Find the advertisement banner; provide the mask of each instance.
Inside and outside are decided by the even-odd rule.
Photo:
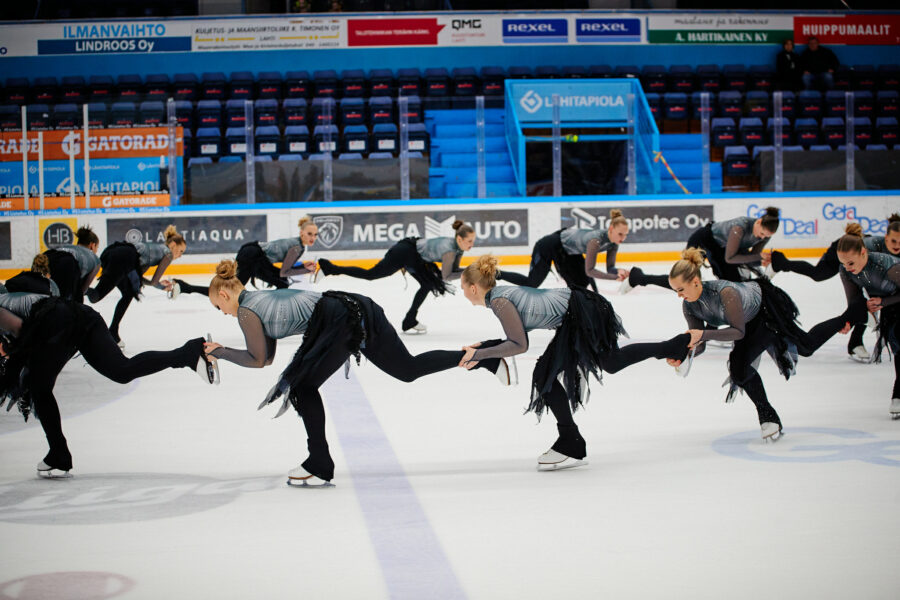
[[[629,206],[623,212],[629,226],[629,232],[626,243],[643,243],[684,242],[697,229],[713,220],[713,205],[676,205]],[[609,208],[605,206],[576,206],[560,209],[560,222],[562,227],[576,227],[590,229],[598,228],[605,229],[609,226]]]
[[[576,122],[609,121],[627,121],[627,95],[634,92],[632,81],[581,81],[577,80],[531,81],[507,81],[507,88],[513,100],[517,117],[521,123],[552,122],[552,95],[559,95],[561,121]]]
[[[254,241],[265,241],[267,237],[267,216],[263,214],[239,214],[233,215],[175,217],[131,218],[107,218],[107,240],[111,243],[116,241],[161,243],[165,241],[164,229],[173,223],[187,243],[186,254],[234,254],[243,244]]]
[[[87,207],[83,196],[75,196],[75,209],[134,209],[168,207],[172,203],[169,193],[159,193],[157,194],[106,195],[92,196]],[[29,197],[28,206],[26,206],[24,197],[18,197],[0,198],[0,211],[41,210],[41,204],[40,197]],[[66,210],[71,208],[71,198],[67,196],[45,196],[43,203],[43,210]]]
[[[103,129],[89,129],[88,149],[91,159],[169,156],[169,139],[167,127],[137,127],[133,128]],[[43,144],[44,160],[67,160],[72,153],[76,159],[84,157],[83,130],[56,130],[43,132]],[[22,132],[6,132],[0,132],[0,162],[21,161],[23,148]],[[36,132],[29,132],[25,144],[29,161],[38,161],[40,146]],[[176,156],[183,156],[183,128],[176,127]]]
[[[90,191],[91,195],[110,194],[138,194],[160,192],[167,184],[165,174],[165,164],[158,158],[127,158],[123,159],[99,159],[90,161]],[[70,162],[66,160],[45,160],[43,166],[44,195],[67,195],[66,202],[73,186],[76,195],[84,194],[84,160],[74,160],[74,182],[71,177]],[[0,196],[22,196],[23,176],[21,163],[0,163]],[[40,194],[38,172],[39,166],[36,161],[28,164],[28,184],[30,196],[36,196]]]
[[[817,37],[821,44],[864,45],[900,45],[900,14],[894,14],[869,14],[830,16],[798,16],[794,18],[794,38],[797,43],[804,43],[810,37]]]
[[[387,249],[404,238],[413,237],[430,238],[455,235],[451,225],[457,218],[472,225],[476,233],[475,247],[491,247],[520,246],[528,244],[528,212],[524,209],[492,209],[488,210],[476,210],[413,212],[343,212],[313,213],[313,219],[319,228],[319,235],[314,248],[325,250],[350,250]]]
[[[581,43],[641,43],[641,18],[577,18],[575,26],[576,42]]]
[[[438,23],[437,18],[372,18],[362,19],[350,18],[347,23],[347,43],[349,47],[412,46],[436,46],[438,42],[438,34],[445,26]]]
[[[40,252],[42,253],[49,249],[62,245],[69,245],[75,243],[75,233],[78,228],[77,218],[71,217],[60,217],[58,218],[43,218],[38,220],[38,229],[40,244]]]
[[[0,38],[6,50],[5,56],[70,55],[84,55],[140,53],[186,52],[191,50],[191,41],[188,22],[172,21],[104,21],[97,22],[21,24],[7,25],[0,28]]]
[[[881,236],[886,234],[888,225],[887,218],[888,210],[880,211],[865,199],[837,198],[813,198],[798,205],[785,202],[781,207],[779,231],[775,235],[787,241],[797,240],[806,242],[811,246],[813,241],[822,246],[826,246],[843,235],[845,226],[851,222],[857,222],[863,227],[864,235]],[[763,215],[768,204],[758,201],[747,201],[743,213],[747,216],[757,218]]]
[[[338,48],[346,45],[343,38],[344,20],[337,18],[248,18],[195,21],[190,23],[191,49],[198,52],[221,51],[249,51],[295,49],[319,49]]]
[[[780,44],[784,39],[793,38],[794,23],[792,15],[741,14],[727,13],[688,13],[686,14],[650,15],[647,19],[647,38],[649,43],[670,44]]]
[[[534,44],[538,43],[551,44],[568,44],[568,28],[569,22],[567,18],[544,18],[540,19],[530,18],[523,18],[519,19],[503,19],[502,37],[505,44]]]

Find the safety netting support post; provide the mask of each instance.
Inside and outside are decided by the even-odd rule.
[[[701,141],[702,145],[701,149],[702,167],[702,194],[709,194],[711,190],[710,146],[710,95],[707,91],[700,94],[701,106],[700,116],[701,126]]]
[[[405,96],[400,96],[397,101],[398,105],[399,121],[399,147],[400,175],[401,179],[400,184],[400,192],[401,200],[410,200],[410,194],[409,146],[409,130],[408,132],[409,119],[408,98]]]
[[[89,140],[89,107],[86,102],[83,106],[83,130],[84,142],[83,146],[84,152],[84,182],[83,186],[84,202],[85,208],[90,208],[90,163]]]
[[[69,141],[67,146],[64,141],[63,149],[67,153],[69,160],[69,183],[70,209],[74,210],[76,207],[75,181],[76,183],[75,168],[76,140],[77,132],[73,129],[68,137]]]
[[[256,196],[255,173],[254,133],[253,128],[253,102],[250,100],[245,100],[244,104],[245,130],[245,142],[244,146],[245,170],[246,187],[247,203],[255,203]]]
[[[846,159],[845,163],[846,175],[846,191],[855,191],[855,128],[854,115],[855,111],[854,98],[854,93],[848,90],[845,94],[845,108],[846,130],[845,141]]]
[[[480,95],[476,97],[476,134],[477,168],[477,198],[487,198],[486,181],[486,166],[485,143],[485,115],[484,96]]]
[[[558,197],[562,196],[561,142],[560,109],[560,98],[558,94],[553,94],[552,99],[552,168],[553,196]]]
[[[23,104],[21,108],[21,129],[22,133],[21,140],[22,165],[23,175],[23,208],[29,210],[28,164],[28,153],[27,118],[26,108]]]
[[[174,205],[178,204],[177,143],[177,118],[174,99],[170,97],[167,101],[167,116],[168,154],[167,185],[170,198],[170,204]]]
[[[635,95],[632,93],[627,94],[627,190],[628,195],[637,195],[637,174],[636,170],[637,162],[636,147],[635,138],[636,134],[635,103]]]
[[[323,122],[327,125],[324,129],[323,142],[324,148],[320,147],[318,151],[323,152],[323,201],[328,202],[333,201],[333,153],[336,148],[336,140],[333,139],[333,126],[336,121],[334,114],[334,100],[331,98],[326,98],[323,104]]]
[[[774,192],[779,193],[784,192],[783,169],[783,151],[784,147],[783,140],[783,95],[781,91],[775,91],[773,94],[773,107],[774,123],[773,127],[774,165]]]

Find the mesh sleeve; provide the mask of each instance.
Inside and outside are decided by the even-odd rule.
[[[845,270],[841,269],[840,274],[841,280],[849,306],[856,302],[864,301],[864,297],[861,288],[852,281]]]
[[[477,361],[482,359],[512,356],[526,352],[528,348],[528,337],[521,319],[514,305],[507,298],[496,298],[491,301],[491,309],[500,321],[507,339],[498,345],[476,351],[472,359]]]
[[[246,350],[240,350],[224,347],[218,348],[211,353],[215,358],[225,360],[248,368],[260,368],[271,363],[275,353],[276,344],[275,340],[266,336],[260,319],[252,310],[242,307],[238,309],[238,321],[245,338]]]
[[[740,295],[734,287],[724,287],[720,292],[719,296],[725,311],[725,317],[730,326],[725,328],[705,330],[701,339],[703,341],[713,340],[722,341],[735,341],[743,338],[746,330],[746,324]]]
[[[600,250],[600,240],[595,238],[588,242],[585,255],[585,273],[590,277],[598,279],[616,279],[617,274],[613,273],[604,273],[596,268],[597,260]],[[615,266],[615,250],[610,249],[607,252],[607,270],[610,271],[610,250],[612,253],[612,265]]]
[[[308,273],[309,271],[306,267],[302,265],[295,267],[294,266],[304,251],[301,246],[294,246],[288,250],[283,260],[279,275],[282,277],[288,277]]]
[[[89,288],[95,279],[100,269],[100,265],[98,264],[87,277],[85,277],[83,284],[83,293],[86,293]]]
[[[164,286],[160,282],[161,279],[167,268],[172,261],[172,257],[170,253],[162,258],[162,259],[156,268],[153,278],[150,282],[150,285],[159,289],[164,289]]]
[[[760,253],[767,239],[753,246],[746,254],[742,253],[741,242],[744,232],[742,227],[735,225],[730,229],[725,251],[725,259],[728,264],[744,264],[758,262],[760,261]]]
[[[461,276],[462,270],[458,267],[461,257],[456,251],[448,251],[441,256],[441,276],[444,281],[451,281],[457,279]]]
[[[898,291],[890,296],[882,297],[882,307],[890,306],[900,301],[900,262],[890,268],[887,272],[888,279],[896,286]]]
[[[694,329],[701,330],[705,329],[706,324],[700,319],[691,313],[688,309],[688,303],[684,302],[682,306],[684,316],[689,329]],[[696,347],[695,356],[702,354],[705,349],[705,343],[701,341]]]
[[[22,326],[23,320],[18,316],[12,312],[4,308],[0,308],[0,331],[7,332],[16,337],[19,335]]]

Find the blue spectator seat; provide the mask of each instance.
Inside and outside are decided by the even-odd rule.
[[[365,71],[358,69],[351,69],[349,70],[342,70],[340,78],[340,87],[341,91],[340,96],[343,98],[361,98],[365,96],[366,92],[366,78]]]
[[[797,98],[797,118],[808,118],[817,119],[821,118],[823,113],[822,106],[822,96],[821,92],[814,90],[803,90],[798,93]]]
[[[830,151],[834,150],[831,145],[825,144],[817,144],[809,147],[808,150],[811,151]]]
[[[137,112],[134,102],[123,101],[114,103],[111,108],[110,112],[109,127],[133,127],[137,120]]]
[[[254,103],[254,120],[256,126],[277,126],[279,123],[279,109],[278,100],[273,98],[258,99]]]
[[[323,153],[317,153],[309,155],[308,160],[311,161],[322,161],[326,160],[329,155],[330,157],[330,153],[327,154]]]
[[[228,127],[225,132],[225,136],[226,150],[225,154],[230,155],[243,155],[247,153],[246,132],[244,127]]]
[[[58,80],[54,77],[36,77],[31,88],[31,97],[33,102],[37,104],[50,104],[56,102],[58,91]]]
[[[284,82],[281,73],[277,71],[265,71],[259,73],[257,80],[256,91],[256,98],[261,99],[268,100],[272,99],[277,100],[281,99],[283,84]]]
[[[737,130],[734,119],[730,118],[713,118],[711,125],[711,129],[712,145],[716,147],[723,147],[732,145],[737,142]]]
[[[368,155],[368,159],[372,160],[375,159],[394,159],[393,155],[389,152],[373,152]]]
[[[430,137],[424,123],[410,123],[408,127],[408,151],[417,151],[425,153],[429,152],[430,146]]]
[[[337,160],[362,160],[363,158],[362,154],[357,152],[344,152],[337,156]]]
[[[855,144],[861,147],[866,148],[873,142],[874,136],[871,119],[868,117],[849,117],[848,120],[852,122],[854,131],[853,134]]]
[[[498,66],[487,66],[481,68],[480,72],[481,78],[482,91],[485,96],[503,96],[505,88],[504,89],[505,72],[503,68]]]
[[[278,156],[278,162],[287,161],[302,161],[304,157],[300,154],[282,154]]]
[[[834,89],[842,91],[848,91],[852,89],[852,70],[846,65],[839,65],[833,74],[834,85]]]
[[[601,64],[596,65],[591,65],[588,70],[590,78],[609,78],[613,76],[613,71],[611,65]]]
[[[661,108],[662,104],[661,96],[656,93],[646,93],[645,97],[651,112],[655,120],[658,121],[662,118],[662,112]]]
[[[424,82],[428,105],[435,108],[450,108],[450,102],[446,99],[450,93],[450,78],[447,69],[442,67],[436,68],[425,68]],[[409,96],[415,95],[410,93],[403,94]]]
[[[667,91],[674,92],[680,92],[688,94],[694,90],[694,69],[689,65],[673,65],[669,67],[667,81]]]
[[[819,126],[816,120],[812,118],[797,118],[794,123],[794,133],[795,143],[806,148],[812,145],[819,143]]]
[[[201,74],[200,87],[200,98],[203,100],[214,100],[225,101],[227,82],[224,72],[205,72]]]
[[[89,98],[91,102],[109,102],[114,98],[115,84],[113,78],[107,75],[93,75],[89,77],[88,87],[89,85]]]
[[[532,77],[532,70],[530,67],[523,65],[513,65],[508,70],[508,79],[526,79]]]
[[[200,126],[197,130],[194,142],[195,146],[195,156],[206,156],[212,158],[216,158],[222,154],[223,144],[221,133],[219,128],[215,127],[208,128]]]
[[[471,97],[479,94],[479,82],[476,70],[471,67],[461,67],[453,69],[451,73],[453,88],[453,94],[457,96]]]
[[[725,148],[723,159],[723,171],[725,175],[734,176],[745,176],[751,174],[751,165],[750,154],[748,150],[745,146],[730,146]]]
[[[2,105],[0,108],[0,130],[6,131],[17,130],[21,130],[21,120],[20,107],[15,105]]]
[[[88,104],[88,124],[89,128],[104,128],[108,126],[109,119],[109,115],[106,104],[102,102],[92,102]]]
[[[221,157],[218,162],[221,164],[238,163],[243,162],[243,155],[227,155]]]
[[[770,100],[768,92],[759,90],[753,90],[746,93],[746,111],[748,116],[763,119],[768,119],[771,115],[771,109]]]
[[[560,70],[555,65],[538,65],[534,70],[534,77],[538,79],[555,79],[560,78]]]
[[[424,117],[421,100],[415,96],[409,96],[407,99],[407,110],[406,114],[408,123],[418,123],[423,121]],[[398,122],[400,117],[399,106],[399,100],[398,103]]]
[[[898,130],[898,120],[894,117],[878,117],[875,123],[875,139],[876,143],[885,145],[895,149],[898,142],[898,134],[900,134],[900,130]]]
[[[691,94],[691,118],[698,120],[702,118],[702,91],[696,91]],[[715,116],[717,103],[717,94],[709,92],[705,92],[709,94],[707,113],[710,119]]]
[[[83,104],[86,98],[86,84],[84,78],[80,76],[63,76],[61,82],[59,93],[59,102],[74,104]]]
[[[878,85],[878,89],[884,91],[900,91],[900,64],[880,64],[877,69]]]
[[[666,120],[684,120],[688,118],[688,100],[686,94],[679,92],[671,92],[663,94],[663,115]]]
[[[580,79],[588,77],[588,71],[584,66],[578,65],[567,65],[562,68],[561,73],[561,78],[572,79]]]
[[[759,146],[752,147],[752,153],[751,155],[753,163],[757,161],[759,156],[762,152],[774,152],[774,146],[768,145],[763,145]]]
[[[751,65],[749,69],[749,89],[756,91],[770,92],[774,89],[775,73],[774,69],[769,65]]]
[[[310,96],[311,86],[309,73],[303,69],[296,71],[288,71],[285,76],[284,81],[284,94],[285,98],[307,98]]]
[[[782,97],[782,107],[781,116],[792,119],[796,116],[796,97],[794,93],[790,91],[781,91]],[[774,114],[774,95],[773,98],[773,116],[779,116]]]
[[[312,78],[313,98],[335,98],[338,96],[339,86],[338,76],[336,71],[331,69],[317,70],[313,71]]]
[[[894,90],[883,90],[876,93],[876,117],[897,117],[900,113],[898,110],[898,91]]]
[[[726,91],[734,91],[743,92],[747,90],[749,86],[749,77],[745,66],[741,64],[725,64],[722,69],[722,89]]]
[[[3,101],[8,104],[24,105],[28,101],[29,95],[29,83],[27,78],[8,78],[3,89]]]
[[[308,154],[310,150],[310,135],[307,127],[305,125],[301,126],[286,126],[284,132],[284,148],[287,153],[300,155]]]
[[[339,120],[342,126],[355,125],[363,125],[367,122],[366,107],[365,101],[361,98],[357,97],[345,97],[340,102],[338,111],[339,113]]]
[[[193,106],[191,102],[186,100],[175,101],[175,106],[176,120],[180,126],[186,129],[191,129],[194,125],[194,117]]]
[[[123,102],[139,102],[142,97],[143,91],[143,82],[141,76],[137,74],[122,74],[117,77],[116,82],[117,100]]]
[[[870,144],[864,149],[867,151],[884,151],[889,150],[887,146],[883,144]]]
[[[79,111],[76,104],[66,103],[68,104],[58,104],[53,107],[51,118],[51,126],[55,129],[76,129],[79,125]]]
[[[614,69],[614,77],[619,78],[634,78],[638,79],[640,77],[641,71],[637,65],[617,65]]]
[[[838,90],[828,90],[825,95],[825,117],[840,117],[842,118],[846,116],[846,93]]]
[[[279,128],[273,125],[257,126],[254,133],[254,138],[255,154],[260,155],[275,155],[280,153],[281,149],[281,138]]]
[[[370,123],[373,125],[381,123],[394,123],[394,107],[392,98],[386,97],[372,97],[369,102],[369,113]]]
[[[246,126],[246,111],[245,104],[246,100],[240,99],[232,99],[225,102],[225,128],[242,127]]]
[[[718,94],[719,115],[722,117],[728,117],[736,119],[741,117],[743,113],[743,102],[741,93],[737,91],[723,91]]]
[[[372,140],[371,149],[377,151],[396,152],[399,147],[397,126],[392,123],[379,123],[373,125],[372,132]]]
[[[715,64],[706,64],[702,65],[698,65],[695,71],[696,75],[696,86],[699,91],[704,91],[713,93],[717,93],[722,90],[721,78],[722,79],[720,67]]]
[[[144,101],[140,103],[137,119],[137,124],[141,126],[158,126],[167,124],[166,109],[162,101],[154,100],[152,101]]]
[[[344,128],[342,137],[341,152],[362,153],[368,153],[369,147],[369,133],[366,125],[349,125]]]
[[[213,162],[211,157],[204,156],[200,157],[189,157],[188,162],[188,168],[195,166],[212,164]]]
[[[340,137],[338,129],[335,125],[331,124],[325,125],[316,125],[313,130],[313,138],[314,148],[317,153],[322,153],[329,152],[334,153],[338,151]]]
[[[156,100],[166,102],[170,95],[171,82],[168,74],[148,74],[145,79],[143,92],[145,100]]]
[[[254,161],[259,162],[273,162],[273,156],[269,155],[259,155],[255,157]]]
[[[763,122],[760,118],[752,117],[740,119],[738,128],[740,143],[745,146],[749,147],[764,144],[764,131]]]
[[[284,100],[282,108],[283,112],[283,118],[285,126],[302,126],[307,124],[307,103],[304,98],[296,97],[289,97]]]
[[[875,65],[869,64],[858,64],[853,66],[852,71],[852,85],[854,90],[865,90],[871,92],[875,92],[877,81]]]
[[[323,125],[329,125],[337,123],[337,105],[335,99],[332,97],[321,96],[313,98],[311,106],[311,118],[314,126]]]
[[[369,94],[371,97],[384,96],[390,97],[394,95],[395,88],[393,71],[390,69],[372,69],[369,73],[368,83],[369,89]]]
[[[223,123],[222,116],[222,108],[220,100],[202,100],[197,103],[196,110],[196,118],[195,120],[197,128],[215,128],[220,129]]]
[[[853,91],[854,105],[854,116],[859,117],[867,117],[872,118],[875,114],[875,104],[872,92],[865,90]]]
[[[783,146],[791,144],[792,132],[791,121],[785,117],[772,117],[772,118],[767,119],[766,125],[767,139],[772,145],[776,142],[775,137],[775,125],[777,120],[780,120],[782,128],[782,144]]]
[[[173,96],[176,101],[181,100],[194,102],[197,99],[199,83],[197,77],[194,73],[176,73],[173,78]]]
[[[239,100],[252,100],[256,91],[254,74],[249,71],[240,71],[230,73],[228,90],[228,98]]]
[[[846,126],[843,118],[839,117],[823,117],[822,122],[820,140],[825,144],[832,148],[842,145],[846,142]]]
[[[665,93],[667,86],[667,72],[665,66],[661,65],[646,65],[642,68],[640,78],[644,92]]]

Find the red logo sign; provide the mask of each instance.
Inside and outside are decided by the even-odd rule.
[[[437,36],[444,26],[437,23],[437,18],[415,18],[411,19],[348,19],[348,46],[352,47],[367,46],[393,46],[438,45]]]
[[[900,44],[900,15],[851,15],[831,17],[794,17],[794,38],[797,43],[805,43],[808,37],[815,37],[823,44],[866,45],[895,45]]]

